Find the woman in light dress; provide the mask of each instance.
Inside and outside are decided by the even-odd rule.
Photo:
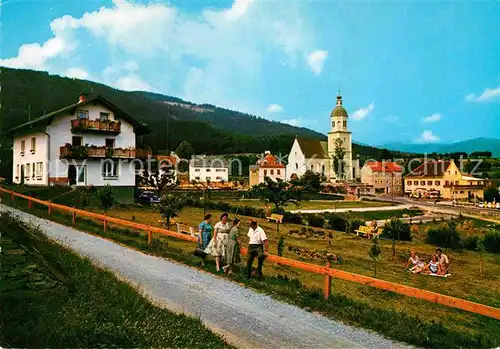
[[[437,255],[433,254],[435,255],[432,255],[431,261],[424,267],[425,273],[435,275],[443,275],[445,274],[439,263]]]
[[[209,213],[204,216],[204,220],[199,224],[198,229],[199,234],[198,235],[198,247],[203,250],[205,250],[209,244],[211,240],[212,236],[212,231],[213,229],[211,225],[212,221],[212,215]],[[202,261],[200,265],[205,266],[205,257],[201,257]]]
[[[227,265],[223,267],[223,271],[228,275],[232,273],[232,268],[234,264],[237,264],[241,262],[240,251],[241,241],[239,235],[239,228],[241,221],[237,218],[235,218],[232,223],[232,227],[229,233],[229,240],[227,245],[227,249],[225,259]]]
[[[221,217],[219,222],[215,224],[214,228],[213,237],[209,244],[205,250],[206,254],[210,254],[215,258],[216,266],[216,270],[220,271],[221,258],[225,256],[228,240],[229,242],[229,232],[231,228],[231,225],[228,221],[229,213],[222,213]]]
[[[419,273],[423,270],[425,266],[425,262],[424,261],[419,259],[418,255],[416,254],[415,250],[412,249],[410,253],[411,253],[410,257],[407,262],[405,269],[408,270],[413,273]]]

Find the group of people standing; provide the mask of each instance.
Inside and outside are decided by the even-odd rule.
[[[435,254],[432,255],[431,260],[427,263],[420,259],[416,253],[415,250],[411,250],[410,257],[407,262],[405,269],[406,269],[415,274],[420,273],[424,273],[442,276],[445,276],[448,272],[449,265],[450,263],[448,257],[444,254],[440,248],[438,248]]]
[[[199,224],[198,245],[206,254],[214,257],[217,271],[222,271],[227,274],[232,274],[234,265],[241,262],[240,250],[241,246],[240,231],[241,222],[237,217],[230,222],[228,213],[223,213],[219,221],[212,228],[212,214],[206,214],[203,221]],[[253,260],[257,257],[258,261],[257,275],[261,278],[262,274],[263,263],[268,251],[268,240],[264,231],[258,224],[257,220],[251,220],[249,230],[247,234],[249,238],[249,243],[247,263],[247,277],[251,278]],[[204,256],[202,259],[202,266],[206,265]]]

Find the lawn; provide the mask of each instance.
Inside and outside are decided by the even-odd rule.
[[[264,271],[269,280],[262,284],[250,284],[274,295],[281,295],[289,301],[321,311],[350,323],[375,329],[394,338],[410,341],[415,344],[436,347],[468,347],[481,345],[466,345],[466,338],[488,337],[489,343],[500,344],[500,322],[453,309],[340,280],[333,280],[333,298],[354,304],[359,311],[375,312],[368,317],[341,309],[333,308],[318,300],[314,302],[315,306],[296,298],[323,286],[323,277],[266,263]],[[377,267],[377,278],[425,289],[494,306],[500,308],[500,255],[483,254],[485,274],[479,275],[479,254],[471,251],[445,251],[451,260],[451,278],[440,279],[422,275],[413,275],[403,271],[403,265],[409,255],[410,248],[415,248],[420,256],[428,260],[436,247],[424,243],[426,225],[418,225],[419,230],[412,242],[398,242],[396,246],[396,256],[392,258],[391,241],[381,240],[382,255]],[[368,254],[372,242],[352,235],[323,229],[314,229],[324,234],[287,235],[290,230],[300,230],[303,226],[295,224],[284,224],[280,226],[280,235],[285,237],[285,257],[321,264],[326,261],[316,255],[332,253],[342,256],[344,263],[333,267],[371,277],[373,272],[372,262]],[[150,252],[181,260],[194,266],[200,261],[192,256],[193,244],[179,240],[162,238],[157,244],[164,249],[156,250],[150,248]],[[152,208],[121,206],[109,210],[108,215],[162,227],[161,218]],[[441,324],[446,331],[452,331],[442,338],[415,338],[398,327],[394,318],[408,316],[411,323],[418,324],[424,337],[424,328],[432,323]],[[144,250],[148,250],[145,234],[110,229],[108,237]],[[203,209],[189,207],[184,209],[176,221],[195,226],[202,220]],[[275,253],[279,237],[275,224],[258,219],[270,239],[271,253]],[[279,287],[268,284],[284,276],[296,280],[301,287],[293,291],[294,282]],[[102,235],[101,224],[91,225],[78,219],[79,228]],[[239,217],[243,220],[242,237],[246,244],[247,216]],[[363,212],[363,217],[368,219],[382,213],[386,216],[389,212]],[[377,318],[384,319],[388,324],[379,323],[372,318],[375,313]],[[333,236],[330,248],[327,237],[330,232]],[[217,217],[221,211],[211,211]],[[296,251],[300,248],[300,256]],[[41,215],[46,211],[41,209]],[[94,208],[97,213],[101,210]]]
[[[94,267],[88,259],[82,259],[72,252],[54,243],[47,238],[35,227],[31,227],[4,213],[0,215],[2,251],[2,280],[0,298],[1,307],[0,320],[2,327],[0,334],[0,345],[7,347],[177,347],[204,348],[229,348],[230,346],[204,326],[199,320],[181,315],[177,315],[155,306],[138,294],[134,288],[116,278],[112,273]]]

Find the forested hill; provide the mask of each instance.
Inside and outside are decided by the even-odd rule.
[[[175,149],[184,140],[190,142],[197,153],[217,154],[240,153],[260,153],[266,150],[285,154],[289,152],[295,136],[324,140],[327,136],[311,130],[271,121],[256,116],[229,110],[211,105],[199,105],[184,101],[178,98],[147,92],[127,92],[115,89],[105,85],[85,80],[66,78],[38,71],[1,68],[0,76],[1,90],[0,130],[7,130],[15,126],[34,118],[76,102],[80,92],[101,95],[126,112],[147,124],[152,133],[139,138],[139,146],[150,146],[155,152]],[[383,152],[378,148],[354,144],[354,151],[365,157],[379,157]]]

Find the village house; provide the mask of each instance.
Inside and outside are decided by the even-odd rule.
[[[338,94],[335,108],[331,111],[330,120],[331,129],[328,135],[328,141],[323,141],[311,139],[296,138],[289,154],[287,168],[286,166],[287,179],[303,176],[306,171],[312,171],[321,175],[328,181],[352,181],[359,178],[359,161],[353,158],[351,133],[348,129],[347,123],[348,119],[348,114],[342,104],[342,97]],[[334,163],[335,150],[339,145],[345,154],[342,160],[342,170],[339,172],[339,164]]]
[[[149,156],[151,151],[136,149],[136,136],[147,132],[146,126],[100,96],[90,97],[81,93],[78,102],[18,126],[9,131],[13,138],[13,182],[19,184],[42,186],[55,185],[94,186],[98,187],[108,185],[121,188],[121,197],[128,201],[133,199],[136,177],[134,159],[140,158],[144,159]]]
[[[484,180],[462,173],[453,160],[432,160],[424,163],[415,169],[405,177],[405,195],[414,196],[423,198],[428,197],[438,197],[449,200],[472,200],[478,198],[483,198],[484,190],[486,185]]]
[[[384,195],[395,195],[399,196],[403,194],[403,186],[402,167],[393,162],[385,162],[367,161],[361,170],[361,182],[366,186],[362,189],[364,194]]]
[[[264,157],[258,160],[255,165],[251,165],[249,169],[249,176],[250,174],[249,183],[250,187],[264,182],[264,178],[268,177],[275,181],[278,179],[282,180],[286,180],[286,169],[284,164],[280,162],[278,158],[270,153],[270,151],[266,151]]]
[[[229,166],[228,161],[219,157],[214,156],[198,155],[194,155],[190,161],[189,166],[189,182],[199,182],[203,183],[208,182],[227,182],[229,179]]]

